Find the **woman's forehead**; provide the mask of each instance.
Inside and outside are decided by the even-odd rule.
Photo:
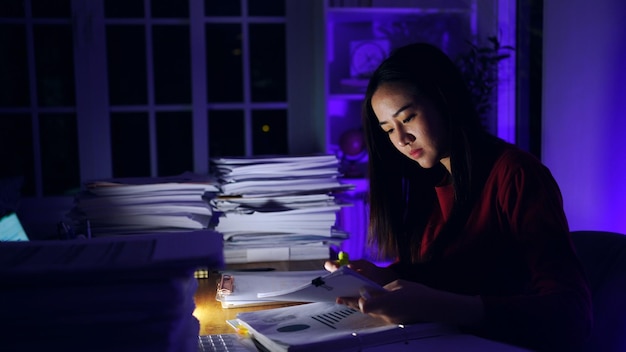
[[[405,104],[409,101],[417,105],[427,104],[428,100],[426,97],[419,93],[415,87],[405,82],[385,82],[377,88],[372,97],[372,105],[379,103],[384,99],[387,100],[387,104],[390,99],[398,102],[399,103]]]

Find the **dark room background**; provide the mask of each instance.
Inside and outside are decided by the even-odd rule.
[[[72,194],[82,182],[94,178],[174,175],[186,171],[205,171],[209,157],[269,154],[287,154],[287,124],[285,0],[242,1],[96,0],[10,0],[0,6],[1,69],[0,114],[3,174],[24,176],[23,196],[55,196]]]

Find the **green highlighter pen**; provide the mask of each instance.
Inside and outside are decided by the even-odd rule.
[[[349,256],[347,252],[341,251],[338,254],[338,259],[337,264],[338,262],[339,266],[344,266],[349,264]]]

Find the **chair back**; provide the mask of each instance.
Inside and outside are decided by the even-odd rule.
[[[572,231],[571,236],[575,249],[587,275],[592,296],[594,323],[590,337],[583,351],[622,352],[626,351],[626,235],[603,231]]]

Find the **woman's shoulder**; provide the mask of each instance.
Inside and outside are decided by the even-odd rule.
[[[539,174],[551,177],[551,174],[547,167],[534,155],[510,143],[506,143],[501,150],[493,166],[492,173],[496,173],[502,176],[514,177],[521,174],[529,175],[530,174]]]
[[[525,164],[526,163],[537,164],[541,164],[541,161],[534,155],[527,151],[526,151],[515,145],[507,142],[508,143],[504,143],[497,161],[499,162],[516,164],[517,163]]]

